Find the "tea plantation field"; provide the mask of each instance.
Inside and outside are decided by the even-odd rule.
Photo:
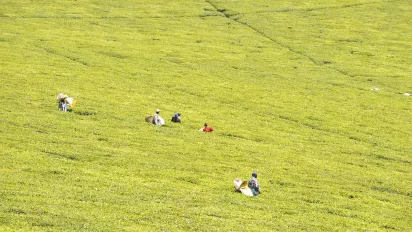
[[[106,0],[0,0],[0,231],[412,231],[412,122],[412,6],[409,0],[292,0],[278,1],[256,0]],[[256,197],[248,197],[233,191],[234,178],[248,179],[253,171],[257,171],[262,193]],[[76,99],[76,105],[69,113],[57,110],[57,93],[64,93]],[[157,108],[167,122],[161,128],[145,122],[144,118],[154,113]],[[182,114],[183,124],[170,123],[170,119],[176,111]],[[205,122],[216,129],[211,133],[198,132]]]

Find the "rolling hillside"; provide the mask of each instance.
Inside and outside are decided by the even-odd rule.
[[[412,231],[412,123],[412,52],[412,6],[408,0],[277,1],[257,0],[214,0],[198,1],[130,0],[118,1],[76,0],[18,1],[2,0],[0,4],[0,202],[0,231]],[[263,194],[252,198],[236,193],[233,188],[234,178],[248,179],[252,171],[257,171]],[[57,93],[65,93],[77,100],[76,108],[69,112],[57,111]],[[157,127],[144,121],[144,117],[152,115],[158,107],[166,121],[166,126]],[[176,111],[182,114],[183,124],[173,124],[169,120]],[[205,122],[216,129],[211,134],[198,131]]]

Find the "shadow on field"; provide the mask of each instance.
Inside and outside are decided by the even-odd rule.
[[[79,115],[85,116],[89,116],[96,115],[98,114],[95,112],[81,111],[76,111],[75,113]]]

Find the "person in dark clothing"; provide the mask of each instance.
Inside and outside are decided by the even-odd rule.
[[[172,118],[171,121],[177,123],[182,123],[181,118],[181,114],[179,113],[175,113]]]

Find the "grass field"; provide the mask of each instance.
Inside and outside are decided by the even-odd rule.
[[[65,0],[0,0],[0,231],[412,231],[412,97],[404,94],[412,92],[412,6],[408,0],[303,0],[287,1],[245,0],[166,1],[162,0],[87,1]],[[248,179],[252,171],[258,171],[262,194],[252,198],[233,192],[234,178]],[[75,98],[78,105],[70,112],[57,111],[56,95],[61,92]],[[167,124],[160,128],[146,123],[144,117],[153,114],[158,107]],[[212,133],[202,133],[197,130],[207,121],[216,130]],[[175,111],[182,114],[183,124],[171,124],[170,119]]]

